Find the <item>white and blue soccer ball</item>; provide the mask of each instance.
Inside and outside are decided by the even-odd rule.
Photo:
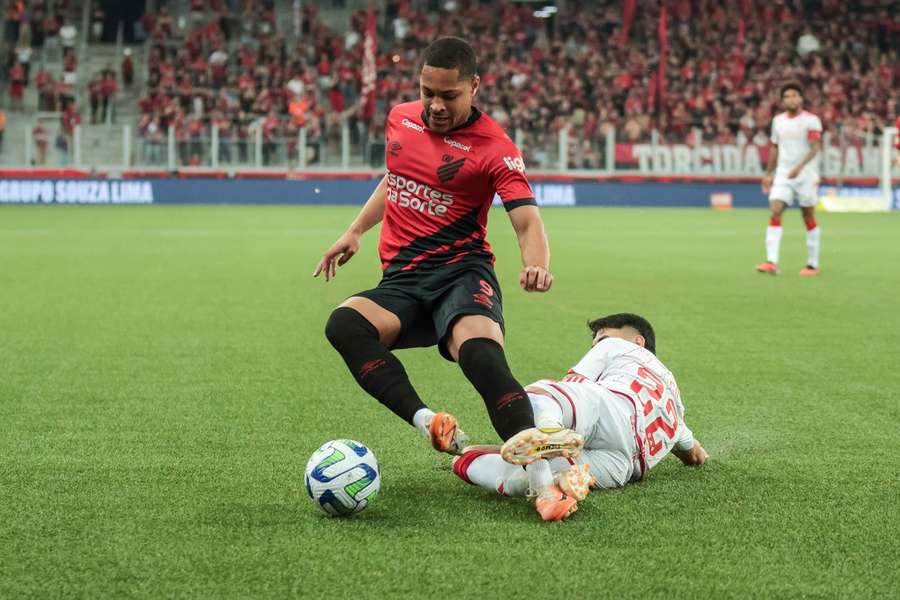
[[[362,511],[374,501],[380,489],[381,482],[379,466],[373,452],[360,442],[346,439],[328,441],[315,451],[307,463],[305,473],[305,484],[307,492],[314,502],[328,514],[334,516],[349,516]]]

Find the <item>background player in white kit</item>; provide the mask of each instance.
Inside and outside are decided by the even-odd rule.
[[[781,88],[781,97],[785,112],[776,115],[773,120],[771,138],[772,146],[766,174],[762,181],[762,191],[769,195],[771,214],[766,234],[766,244],[767,260],[756,267],[759,272],[777,274],[782,233],[781,217],[785,209],[796,201],[800,206],[807,231],[807,241],[808,257],[807,264],[799,273],[804,276],[814,276],[819,274],[819,253],[821,233],[815,218],[815,207],[818,201],[817,187],[819,179],[817,162],[815,158],[821,147],[822,124],[817,116],[802,109],[802,90],[797,83],[788,83]]]
[[[639,315],[620,313],[598,319],[588,324],[594,334],[592,347],[561,381],[541,380],[526,387],[538,427],[545,426],[570,428],[584,437],[584,447],[578,460],[552,459],[551,464],[556,482],[562,491],[580,500],[585,498],[590,488],[601,489],[619,487],[642,478],[670,452],[689,465],[701,465],[708,456],[684,421],[684,408],[674,376],[655,355],[655,335],[651,324]],[[472,446],[453,461],[454,472],[465,481],[508,496],[528,496],[528,478],[523,468],[504,462],[495,446]]]

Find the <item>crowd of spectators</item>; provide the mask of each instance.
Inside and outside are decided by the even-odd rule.
[[[221,163],[252,162],[252,144],[258,128],[263,142],[264,163],[282,162],[297,153],[298,128],[305,125],[311,140],[318,141],[322,108],[315,105],[316,87],[292,75],[303,71],[290,56],[283,34],[277,28],[273,1],[244,0],[240,3],[194,0],[191,5],[190,23],[182,36],[176,35],[174,20],[166,7],[144,14],[142,24],[150,39],[146,91],[139,101],[140,120],[138,130],[144,141],[145,159],[151,163],[162,163],[168,128],[173,129],[179,161],[190,166],[209,162],[211,130],[216,129],[219,140],[218,158]]]
[[[12,0],[6,4],[4,12],[3,35],[0,41],[0,91],[6,92],[10,113],[23,111],[26,88],[33,86],[36,92],[37,100],[37,110],[56,112],[60,115],[53,143],[64,162],[71,144],[73,131],[80,118],[75,106],[78,85],[76,46],[77,29],[72,24],[73,5],[70,0]],[[44,122],[38,121],[32,129],[36,164],[44,164],[50,135]],[[48,66],[49,62],[58,66],[54,73]]]
[[[40,110],[61,110],[66,103],[74,101],[77,78],[76,39],[77,30],[65,17],[71,13],[70,0],[56,0],[52,2],[45,0],[15,0],[5,5],[3,37],[0,43],[0,82],[6,86],[11,110],[16,111],[22,110],[25,89],[32,84],[39,90]],[[60,65],[60,71],[53,76],[41,66],[47,63],[48,56]]]
[[[353,14],[347,34],[339,35],[321,23],[314,5],[304,7],[301,35],[293,48],[277,28],[271,3],[244,1],[239,20],[221,3],[196,0],[193,24],[182,45],[165,44],[172,33],[172,18],[164,12],[146,17],[155,45],[151,55],[149,93],[141,102],[141,130],[155,140],[173,123],[183,161],[201,162],[206,125],[219,129],[220,160],[247,160],[248,140],[258,127],[262,132],[266,162],[293,157],[297,130],[305,126],[311,146],[321,149],[337,136],[342,119],[349,119],[354,140],[379,140],[388,107],[418,97],[416,66],[422,48],[438,35],[456,35],[471,41],[479,55],[482,86],[477,103],[507,129],[518,133],[530,164],[545,164],[562,127],[570,128],[572,166],[602,167],[606,133],[612,128],[619,142],[648,141],[652,130],[660,131],[661,141],[766,144],[770,120],[779,109],[778,86],[791,79],[805,86],[806,104],[846,143],[860,143],[900,110],[898,44],[900,37],[900,11],[890,11],[890,0],[865,0],[861,2],[785,0],[771,2],[694,0],[667,0],[668,26],[664,92],[658,84],[659,5],[638,2],[628,34],[623,33],[623,1],[567,2],[565,9],[546,19],[534,15],[534,4],[465,1],[442,3],[441,12],[418,10],[408,1],[387,2],[379,21],[377,108],[371,124],[359,121],[364,13]]]
[[[379,78],[380,96],[389,104],[416,96],[414,69],[418,50],[437,35],[458,35],[472,42],[480,58],[482,78],[481,105],[507,129],[523,132],[531,163],[541,163],[561,128],[570,126],[573,166],[602,167],[601,153],[607,129],[613,129],[619,142],[647,141],[655,128],[664,142],[765,143],[771,119],[779,109],[779,86],[794,80],[804,85],[806,107],[820,115],[827,129],[840,133],[845,143],[857,144],[889,123],[900,107],[900,13],[892,0],[864,0],[859,2],[782,0],[755,2],[748,0],[667,0],[667,52],[664,93],[660,94],[657,78],[659,55],[659,3],[638,2],[628,36],[623,35],[623,1],[570,2],[550,19],[536,18],[529,5],[462,3],[456,12],[441,16],[404,8],[394,21],[394,41],[386,45]]]
[[[772,0],[664,0],[668,15],[664,86],[658,81],[660,3],[636,1],[633,22],[623,25],[624,0],[568,1],[562,10],[545,18],[535,15],[533,4],[466,0],[433,3],[388,0],[379,15],[375,117],[365,123],[362,118],[361,76],[366,13],[353,13],[346,33],[338,34],[321,21],[315,3],[303,3],[299,35],[286,35],[294,20],[277,17],[275,0],[191,0],[188,16],[174,16],[166,6],[144,13],[140,25],[147,42],[139,127],[145,161],[163,163],[167,130],[172,126],[182,164],[208,164],[212,128],[218,132],[220,163],[253,162],[253,138],[260,135],[265,164],[297,160],[299,130],[305,129],[307,162],[314,162],[338,139],[342,123],[348,123],[353,144],[381,141],[386,113],[392,105],[418,97],[417,67],[422,48],[437,36],[454,35],[470,40],[479,56],[482,85],[476,103],[520,140],[529,165],[547,165],[563,127],[570,131],[570,167],[602,168],[607,131],[614,131],[618,142],[644,142],[657,130],[662,142],[766,144],[769,125],[779,106],[779,85],[798,80],[805,88],[806,107],[821,116],[826,129],[847,144],[860,144],[900,113],[900,11],[892,10],[892,0]],[[117,75],[110,70],[90,81],[91,117],[104,120],[107,92],[115,93]],[[7,18],[6,40],[13,35]],[[118,79],[127,79],[124,63]],[[21,68],[10,81],[22,79]]]

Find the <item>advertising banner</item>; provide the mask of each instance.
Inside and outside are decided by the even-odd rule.
[[[280,204],[313,205],[360,205],[365,202],[379,181],[378,177],[354,178],[335,178],[299,179],[212,179],[198,178],[122,179],[0,179],[0,204]],[[732,207],[764,207],[768,204],[758,184],[751,182],[604,180],[541,177],[532,184],[538,205],[547,207],[586,206],[620,206],[709,207],[711,202],[721,208],[721,198],[728,198]]]

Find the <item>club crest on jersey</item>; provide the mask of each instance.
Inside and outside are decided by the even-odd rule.
[[[444,154],[442,158],[444,164],[437,168],[437,174],[442,183],[446,183],[454,178],[465,162],[465,157],[459,159],[454,161],[452,156]]]
[[[389,151],[392,156],[399,156],[399,154],[402,149],[402,145],[395,141],[390,143],[389,147]]]

